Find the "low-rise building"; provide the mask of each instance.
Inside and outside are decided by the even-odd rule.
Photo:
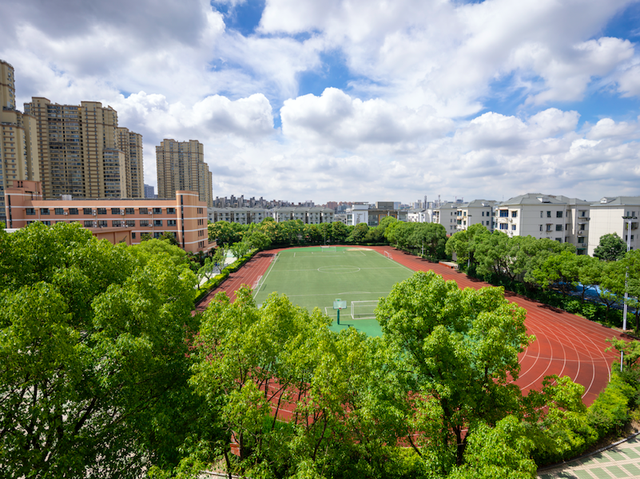
[[[497,202],[492,200],[487,200],[477,199],[468,203],[464,203],[458,206],[457,211],[456,227],[459,232],[465,230],[470,226],[476,224],[480,224],[486,227],[488,231],[493,231],[493,208]]]
[[[277,222],[296,220],[300,220],[305,224],[312,224],[333,223],[334,221],[335,212],[331,208],[317,207],[308,207],[281,207],[268,210],[268,214]]]
[[[199,200],[198,191],[176,191],[174,199],[129,199],[117,198],[99,199],[79,198],[75,199],[68,197],[58,200],[43,200],[41,182],[29,181],[14,181],[11,187],[5,190],[5,198],[8,229],[21,228],[38,221],[48,225],[53,225],[60,222],[69,223],[76,222],[88,229],[97,237],[107,239],[114,243],[139,244],[144,234],[157,238],[166,233],[174,235],[182,248],[189,252],[206,252],[214,246],[208,239],[206,203]]]
[[[354,203],[351,208],[346,209],[346,224],[352,226],[362,223],[369,224],[369,207],[368,203]]]
[[[455,202],[445,202],[433,209],[433,222],[441,225],[445,227],[447,235],[453,235],[457,230],[457,213],[460,203]]]
[[[617,233],[625,242],[629,241],[631,248],[636,249],[640,244],[638,238],[638,218],[640,215],[640,196],[630,197],[618,196],[620,197],[604,197],[598,202],[591,204],[589,213],[588,244],[588,254],[593,255],[595,249],[598,245],[601,237],[607,234]]]
[[[566,202],[551,195],[546,195],[539,193],[529,193],[511,198],[495,206],[494,211],[494,228],[506,233],[510,236],[531,236],[537,238],[548,238],[561,242],[565,242],[565,215],[567,207]]]
[[[261,223],[266,217],[270,216],[269,210],[262,208],[246,208],[242,207],[238,208],[224,208],[210,207],[207,209],[208,215],[208,220],[214,223],[218,221],[226,221],[232,223],[244,224],[257,223]]]

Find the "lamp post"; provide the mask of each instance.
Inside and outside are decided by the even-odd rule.
[[[468,257],[467,274],[469,274],[470,264],[470,252],[468,249],[467,253]],[[467,224],[467,230],[468,232],[470,225],[471,227],[470,220],[471,222],[470,218],[473,216],[470,214],[468,215]],[[468,234],[467,237],[468,239]]]
[[[623,309],[623,334],[627,327],[627,308],[628,298],[628,266],[625,275],[625,289]],[[629,215],[622,216],[626,228],[626,232],[627,252],[631,251],[630,250],[631,226],[633,220],[637,219],[637,217]],[[622,373],[623,367],[623,360],[624,354],[621,350],[621,359],[620,370]]]

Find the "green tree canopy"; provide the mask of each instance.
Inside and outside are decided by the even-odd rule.
[[[505,301],[502,288],[459,289],[454,281],[446,281],[432,272],[419,272],[407,280],[396,284],[388,297],[380,300],[376,315],[381,325],[385,339],[400,353],[407,375],[405,379],[417,412],[413,420],[413,426],[421,439],[415,450],[441,475],[448,475],[454,466],[462,464],[470,425],[481,419],[492,427],[519,407],[520,389],[510,381],[517,378],[519,373],[518,355],[533,339],[526,335],[524,310]]]
[[[194,404],[187,383],[186,334],[197,330],[197,320],[191,316],[195,279],[193,273],[168,254],[158,253],[149,261],[150,251],[96,240],[91,233],[75,224],[56,224],[53,228],[35,223],[9,235],[0,235],[0,263],[2,270],[0,289],[0,365],[0,462],[7,477],[139,477],[140,470],[151,463],[169,461],[197,420],[181,405]]]
[[[615,233],[603,235],[600,239],[598,246],[594,250],[593,256],[604,261],[617,261],[623,258],[627,248],[626,243]]]

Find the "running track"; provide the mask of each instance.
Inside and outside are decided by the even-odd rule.
[[[536,339],[520,356],[521,372],[517,383],[525,393],[530,389],[540,389],[544,376],[555,374],[559,376],[570,376],[573,381],[581,384],[586,388],[582,399],[587,406],[593,402],[601,390],[609,383],[611,363],[620,359],[615,352],[604,353],[609,344],[604,340],[613,337],[621,338],[620,333],[585,319],[514,294],[506,291],[505,297],[527,310],[526,324],[528,333],[535,335]],[[252,286],[265,273],[274,257],[282,248],[259,253],[238,271],[234,273],[218,288],[209,293],[196,309],[200,311],[204,311],[217,292],[225,290],[231,299],[235,299],[235,292],[243,283]],[[388,251],[395,261],[415,271],[424,271],[431,270],[442,276],[446,280],[455,280],[460,288],[472,287],[476,289],[490,285],[481,281],[470,278],[443,265],[428,262],[414,256],[403,253],[389,246],[369,248],[379,252]]]

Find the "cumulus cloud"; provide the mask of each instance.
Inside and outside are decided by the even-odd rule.
[[[151,0],[109,2],[6,0],[0,20],[0,57],[16,66],[18,102],[29,101],[31,96],[45,96],[54,102],[76,104],[83,100],[98,100],[117,109],[120,124],[144,135],[146,181],[155,184],[155,147],[162,138],[197,139],[205,144],[205,157],[214,173],[215,193],[299,200],[421,198],[430,195],[497,198],[521,193],[520,187],[583,197],[616,193],[637,194],[640,180],[637,113],[618,119],[604,106],[597,112],[572,103],[570,112],[563,108],[564,101],[578,102],[595,91],[626,97],[640,96],[640,58],[630,40],[601,36],[609,20],[631,4],[631,0],[557,2],[553,0],[491,0],[479,3],[444,0],[397,0],[389,3],[366,0],[267,0],[258,27],[246,36],[224,24],[247,0]],[[307,80],[335,68],[326,58],[331,55],[344,77],[334,80],[329,74],[320,87]],[[215,9],[224,3],[225,16]]]
[[[331,144],[337,147],[355,147],[361,144],[392,144],[410,141],[424,140],[443,135],[452,128],[453,124],[451,120],[436,117],[425,111],[418,111],[396,106],[379,99],[363,101],[334,88],[329,88],[319,97],[310,94],[291,100],[286,100],[281,110],[283,130],[285,135],[295,139]]]

